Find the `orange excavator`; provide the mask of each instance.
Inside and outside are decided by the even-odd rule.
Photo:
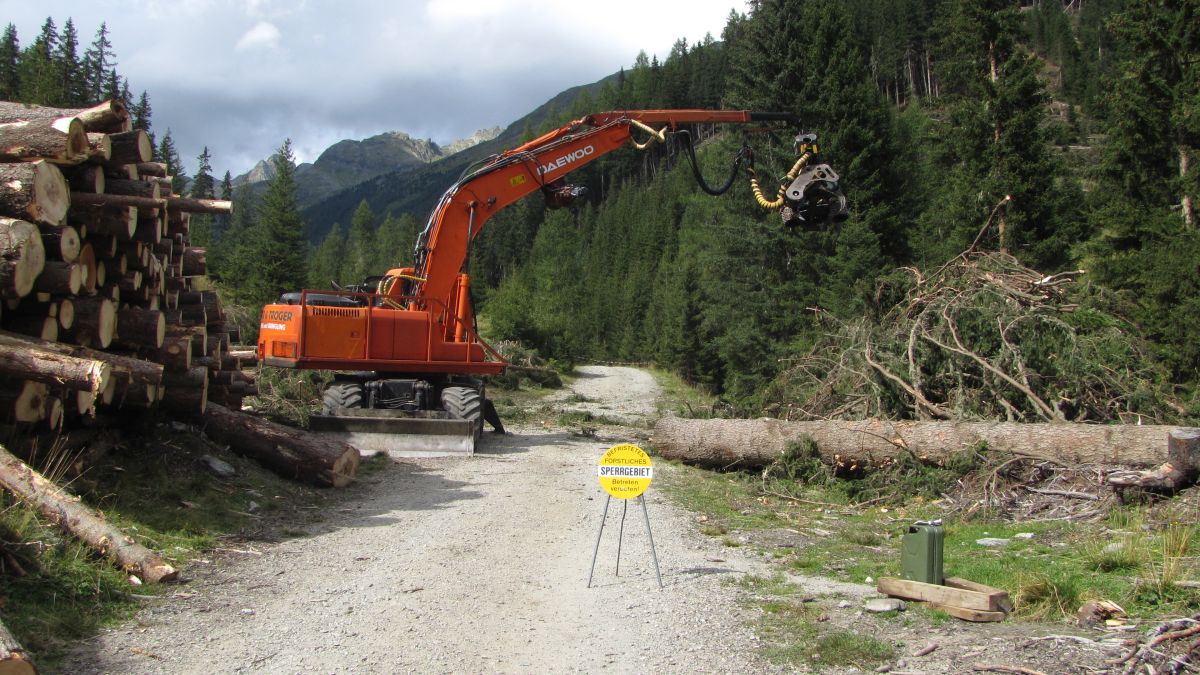
[[[846,203],[833,168],[812,161],[820,151],[815,134],[798,134],[795,139],[795,162],[772,198],[765,196],[753,168],[753,151],[745,144],[734,160],[729,180],[721,187],[713,188],[705,182],[696,163],[688,125],[797,122],[792,114],[704,110],[640,110],[592,114],[473,166],[443,194],[416,243],[414,266],[393,269],[351,289],[301,291],[282,295],[280,302],[263,308],[258,347],[259,362],[280,367],[339,371],[324,392],[322,414],[311,416],[312,430],[340,433],[363,450],[384,449],[403,444],[417,454],[471,454],[486,422],[502,433],[503,426],[486,395],[482,376],[503,373],[508,363],[476,333],[469,278],[464,269],[469,247],[491,217],[523,196],[540,191],[550,207],[566,207],[586,190],[566,183],[562,177],[629,143],[641,150],[675,135],[682,139],[701,188],[714,195],[727,191],[742,168],[749,174],[753,198],[765,209],[781,211],[785,226],[816,225],[845,219]],[[398,444],[396,434],[411,434]]]

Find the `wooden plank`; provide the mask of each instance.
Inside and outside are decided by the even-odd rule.
[[[892,596],[927,602],[934,602],[959,608],[983,611],[996,611],[993,607],[991,595],[985,593],[896,578],[884,577],[878,580],[877,587],[880,592]]]
[[[1002,621],[1007,617],[1007,613],[1000,611],[985,611],[965,608],[933,602],[924,603],[930,608],[942,610],[954,617],[964,620],[974,622],[997,622]]]
[[[953,577],[945,577],[944,585],[954,588],[985,593],[992,597],[992,610],[1006,612],[1012,612],[1014,608],[1013,602],[1006,591],[981,584],[963,578]]]

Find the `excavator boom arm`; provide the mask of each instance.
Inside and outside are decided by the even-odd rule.
[[[465,260],[470,243],[492,216],[517,200],[623,146],[639,132],[649,141],[662,140],[666,130],[675,130],[679,125],[701,123],[744,123],[779,120],[794,121],[795,117],[787,113],[759,113],[746,111],[677,110],[608,111],[589,115],[494,157],[456,183],[446,192],[433,212],[418,244],[416,276],[421,280],[415,288],[415,295],[436,299],[448,306],[453,306],[452,289]]]

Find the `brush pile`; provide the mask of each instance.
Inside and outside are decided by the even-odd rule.
[[[903,268],[879,285],[875,305],[889,309],[875,316],[844,324],[828,318],[829,336],[777,378],[767,393],[768,413],[788,420],[834,419],[1001,420],[1010,422],[1175,423],[1187,412],[1161,388],[1165,375],[1154,368],[1135,332],[1112,311],[1117,300],[1077,282],[1084,269],[1047,275],[1025,267],[1009,255],[992,252],[967,252],[928,275],[914,268]]]

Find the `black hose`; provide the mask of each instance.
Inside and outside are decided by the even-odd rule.
[[[675,133],[682,136],[693,171],[697,183],[703,191],[712,196],[720,196],[726,193],[732,186],[736,179],[745,155],[744,151],[738,153],[733,162],[730,174],[725,183],[720,188],[713,188],[706,182],[700,171],[695,154],[690,132],[686,130],[681,130]]]

